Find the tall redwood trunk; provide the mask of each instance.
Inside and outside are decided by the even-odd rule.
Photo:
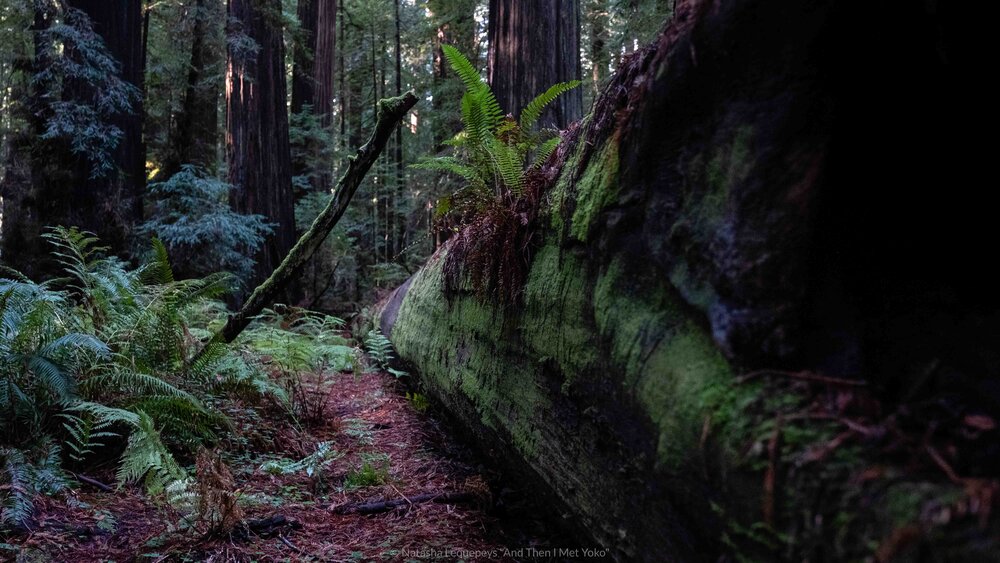
[[[404,185],[404,171],[402,137],[402,126],[395,130],[395,152],[396,176],[394,199],[396,206],[393,210],[395,215],[396,231],[389,239],[395,238],[393,256],[401,252],[405,245],[406,223],[404,214],[399,211],[399,202],[403,201]],[[395,10],[395,97],[402,95],[401,43],[400,0],[395,0],[394,6]]]
[[[334,67],[336,42],[337,0],[299,0],[297,13],[305,37],[304,44],[298,46],[294,55],[291,112],[300,113],[306,105],[310,105],[314,114],[318,117],[320,126],[328,132],[332,128],[332,106],[334,94]],[[314,190],[329,190],[331,183],[330,162],[323,162],[321,171],[311,179]],[[304,163],[295,163],[295,174],[306,173]],[[306,148],[318,150],[319,146]]]
[[[175,117],[176,127],[172,136],[170,152],[161,170],[160,178],[165,179],[178,172],[182,164],[194,164],[214,174],[217,165],[218,117],[218,100],[221,88],[221,77],[213,74],[216,64],[221,62],[223,55],[223,5],[216,0],[195,0],[193,35],[190,64],[182,111]]]
[[[517,115],[529,101],[555,83],[581,78],[579,50],[580,45],[579,12],[576,0],[553,0],[545,1],[489,0],[488,47],[488,80],[503,110]],[[542,126],[563,128],[582,117],[582,93],[580,89],[573,89],[548,106],[539,122]]]
[[[122,131],[122,137],[112,156],[115,169],[106,176],[92,179],[90,164],[81,161],[75,168],[73,182],[68,188],[71,193],[66,195],[67,216],[55,218],[46,224],[71,224],[94,232],[117,253],[123,253],[135,226],[142,218],[142,198],[145,187],[145,148],[142,135],[143,103],[141,97],[133,105],[131,114],[116,114],[110,121]],[[144,82],[143,53],[143,13],[141,0],[122,0],[112,3],[105,0],[69,0],[69,6],[81,10],[90,17],[93,29],[102,37],[110,53],[120,63],[120,77],[142,91]],[[85,89],[90,86],[72,83],[68,88]]]
[[[230,203],[235,212],[264,215],[274,225],[274,231],[255,255],[256,263],[254,274],[247,285],[253,286],[263,280],[280,262],[292,246],[295,236],[286,94],[283,36],[279,18],[275,17],[281,10],[281,0],[229,0],[228,11],[231,38],[241,33],[256,44],[256,49],[241,48],[247,41],[230,41],[227,56],[226,91],[227,118],[226,151],[230,184],[234,184],[230,196]]]

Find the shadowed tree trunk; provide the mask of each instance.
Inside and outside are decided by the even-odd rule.
[[[292,192],[284,59],[284,48],[280,16],[282,7],[278,0],[230,0],[228,10],[231,25],[227,61],[226,88],[227,119],[226,150],[230,183],[234,186],[230,194],[230,204],[235,211],[247,214],[261,214],[274,224],[274,230],[256,254],[256,267],[248,285],[256,285],[274,269],[293,245],[295,232]]]
[[[157,179],[166,179],[178,172],[182,164],[194,164],[212,173],[216,173],[217,161],[218,115],[218,101],[221,85],[221,63],[223,59],[223,4],[214,0],[195,0],[193,35],[190,64],[187,80],[187,87],[181,112],[175,117],[176,127],[172,136],[170,153]]]
[[[127,250],[128,239],[137,223],[142,220],[142,197],[145,187],[145,149],[142,136],[143,106],[141,96],[132,105],[132,111],[127,114],[116,114],[109,122],[122,131],[122,137],[112,153],[113,169],[106,175],[96,178],[92,177],[90,164],[83,159],[76,159],[71,178],[54,209],[54,214],[41,217],[43,225],[74,225],[96,233],[115,253],[121,254]],[[143,58],[143,17],[141,0],[123,0],[114,4],[101,0],[70,0],[69,6],[80,10],[90,18],[93,30],[101,36],[111,56],[120,64],[119,76],[142,92],[144,79]],[[91,95],[92,87],[79,81],[67,85],[64,95],[82,99]]]
[[[33,26],[35,51],[32,71],[35,77],[53,66],[52,56],[69,59],[77,72],[87,76],[87,80],[49,77],[31,87],[31,96],[23,101],[22,109],[27,111],[28,133],[17,140],[17,165],[11,168],[15,173],[5,178],[4,195],[7,200],[4,242],[4,262],[30,275],[39,275],[48,268],[40,238],[45,227],[56,225],[76,226],[96,233],[116,254],[124,255],[135,224],[141,220],[145,154],[142,138],[142,97],[132,100],[130,112],[100,117],[90,128],[112,126],[122,132],[116,147],[100,158],[107,169],[96,175],[90,155],[74,154],[70,145],[74,140],[58,134],[51,138],[40,137],[51,124],[54,102],[85,108],[89,112],[101,114],[99,95],[104,93],[91,80],[103,85],[122,79],[141,92],[143,81],[143,19],[140,0],[125,0],[114,4],[93,0],[73,0],[64,5],[36,5]],[[99,45],[86,29],[78,29],[70,35],[75,42],[62,43],[59,50],[45,34],[64,8],[77,9],[89,18],[89,25],[104,45]],[[95,58],[106,62],[105,55],[109,55],[115,62],[93,68]],[[78,19],[68,25],[84,25]]]
[[[337,25],[337,0],[300,0],[297,13],[305,36],[304,43],[298,46],[295,53],[292,86],[292,113],[301,113],[306,105],[310,105],[323,130],[329,132],[332,125],[332,102],[334,95],[334,68]],[[311,182],[314,190],[328,190],[331,184],[330,163],[325,161],[321,163],[322,169],[313,176]],[[307,173],[304,163],[295,163],[296,168],[293,172],[297,175]],[[323,147],[304,147],[307,152],[315,152]]]
[[[487,72],[488,82],[495,93],[502,109],[517,116],[529,101],[553,84],[581,78],[579,51],[580,44],[579,9],[575,0],[554,0],[543,2],[521,2],[514,0],[490,0],[488,30],[489,46]],[[582,91],[574,88],[546,108],[539,122],[541,126],[563,128],[582,117]]]

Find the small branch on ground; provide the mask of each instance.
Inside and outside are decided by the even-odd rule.
[[[263,537],[268,537],[278,533],[278,536],[283,529],[300,529],[301,525],[297,520],[287,518],[283,515],[280,514],[266,518],[247,520],[242,528],[237,530],[233,535],[238,538],[244,539],[248,538],[251,534]]]
[[[105,492],[112,492],[114,488],[97,480],[88,476],[76,473],[72,473],[75,479],[83,483],[90,485],[99,489]]]
[[[741,384],[759,377],[767,375],[772,375],[786,378],[838,386],[855,387],[866,387],[868,383],[864,381],[826,376],[807,371],[800,371],[796,372],[779,370],[765,369],[751,372],[737,378],[736,383]]]
[[[413,505],[428,502],[443,504],[455,504],[473,502],[482,497],[469,492],[456,492],[454,493],[433,493],[417,495],[409,498],[385,500],[363,503],[350,503],[332,507],[331,511],[336,514],[372,514],[390,511],[405,505]]]

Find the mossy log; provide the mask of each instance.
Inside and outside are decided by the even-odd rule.
[[[940,507],[961,497],[963,488],[929,463],[929,472],[914,476],[880,465],[880,477],[859,478],[872,463],[863,447],[879,433],[863,427],[845,427],[836,414],[814,421],[815,396],[856,398],[885,382],[857,350],[885,351],[863,326],[884,327],[889,308],[858,310],[845,297],[844,286],[871,293],[868,274],[879,266],[871,247],[881,241],[829,236],[849,229],[852,211],[839,199],[848,193],[876,200],[849,170],[866,149],[865,126],[875,119],[844,83],[848,68],[878,87],[901,88],[865,47],[887,30],[908,30],[924,21],[923,7],[857,12],[841,2],[788,0],[680,1],[672,21],[653,45],[627,58],[580,124],[566,132],[558,152],[542,172],[551,179],[521,304],[505,306],[467,290],[446,296],[444,264],[457,236],[380,306],[376,321],[414,373],[418,385],[501,466],[534,488],[581,535],[610,549],[619,560],[670,561],[852,560],[927,557],[931,560],[998,560],[996,518],[985,524],[968,514],[945,527],[927,523],[930,498]],[[739,373],[775,368],[827,374],[804,378],[753,377],[741,382]],[[924,342],[909,357],[949,358],[949,341]],[[927,39],[899,31],[902,52],[924,56]],[[906,55],[893,59],[910,68],[936,68],[932,54],[913,63]],[[894,140],[906,149],[922,146],[930,132]],[[856,259],[848,268],[832,272],[826,256]],[[992,395],[967,393],[986,410]]]
[[[273,273],[260,285],[256,287],[241,309],[230,316],[222,329],[213,339],[230,343],[242,332],[254,317],[273,301],[315,253],[343,215],[366,174],[383,150],[389,137],[404,116],[418,101],[412,91],[399,97],[383,99],[378,102],[377,122],[370,138],[349,160],[348,168],[339,181],[329,202]]]

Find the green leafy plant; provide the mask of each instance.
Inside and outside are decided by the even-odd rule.
[[[25,451],[7,447],[0,448],[0,527],[15,526],[26,528],[30,525],[34,508],[34,500],[38,495],[58,493],[67,486],[68,479],[60,466],[60,448],[50,440],[42,440],[38,446]]]
[[[233,212],[228,203],[228,195],[232,186],[209,175],[206,171],[191,165],[183,165],[181,170],[166,180],[149,184],[149,192],[155,202],[152,217],[140,226],[139,231],[143,234],[160,238],[184,267],[181,272],[185,277],[201,276],[220,271],[231,271],[240,279],[245,279],[254,265],[252,253],[263,244],[264,239],[274,228],[262,215],[245,215]]]
[[[448,144],[454,147],[455,155],[426,158],[414,166],[419,169],[443,171],[460,177],[465,186],[450,197],[438,201],[438,220],[456,231],[445,258],[444,269],[445,292],[450,296],[462,291],[467,279],[479,297],[507,304],[517,302],[526,281],[535,232],[535,223],[542,200],[541,193],[545,183],[541,168],[559,144],[557,132],[549,130],[534,131],[535,127],[546,106],[581,83],[576,81],[555,84],[528,103],[516,120],[500,108],[495,96],[473,65],[454,48],[446,45],[443,49],[446,57],[465,87],[461,105],[463,128]]]
[[[397,379],[409,375],[406,371],[393,368],[391,364],[394,358],[392,343],[381,332],[378,328],[374,328],[367,333],[364,338],[364,347],[376,370],[382,370],[394,375]]]
[[[318,493],[324,486],[323,470],[334,461],[340,458],[344,455],[333,448],[331,442],[318,442],[314,452],[300,460],[290,460],[284,459],[268,461],[261,465],[260,470],[273,475],[288,475],[302,472],[311,480],[314,493]]]
[[[446,156],[424,159],[413,167],[420,169],[438,170],[457,175],[467,182],[464,196],[480,207],[492,200],[510,200],[523,195],[529,172],[541,165],[555,149],[560,139],[553,130],[532,131],[545,108],[562,94],[580,85],[580,81],[557,83],[536,97],[523,108],[518,120],[504,113],[491,89],[468,59],[452,46],[444,44],[443,51],[452,68],[466,86],[461,104],[464,129],[448,143],[456,148],[456,156]]]
[[[95,462],[118,461],[118,483],[142,482],[151,494],[165,493],[169,502],[183,502],[195,483],[175,458],[175,453],[189,456],[229,426],[228,419],[213,407],[219,394],[239,391],[243,397],[283,394],[283,390],[268,378],[256,354],[217,343],[197,361],[189,362],[198,341],[191,333],[188,319],[209,322],[214,318],[203,305],[229,290],[226,275],[184,280],[175,280],[164,245],[154,240],[147,262],[132,270],[117,258],[105,256],[95,236],[75,229],[57,227],[45,234],[64,276],[38,284],[11,270],[0,281],[0,452],[0,501],[5,507],[1,526],[25,526],[30,519],[33,498],[59,488],[61,463],[82,469]],[[330,333],[334,321],[312,319],[306,324],[311,334]]]
[[[407,392],[405,396],[412,406],[419,412],[425,412],[430,406],[430,402],[424,394],[417,392],[412,392],[414,393]]]
[[[339,318],[294,308],[282,308],[282,312],[269,308],[254,321],[253,325],[241,335],[238,344],[267,358],[268,362],[279,367],[281,374],[281,384],[289,411],[297,421],[310,426],[322,426],[327,420],[327,408],[333,389],[333,382],[328,373],[353,370],[355,350],[340,333],[345,321]]]
[[[385,484],[388,480],[389,476],[390,462],[388,455],[380,453],[372,453],[368,454],[361,454],[361,466],[349,472],[345,478],[344,487],[348,489],[354,489]]]

